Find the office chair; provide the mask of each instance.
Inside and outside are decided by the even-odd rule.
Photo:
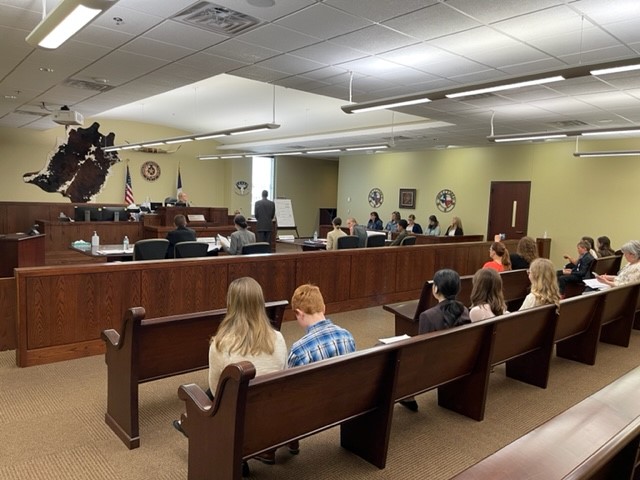
[[[370,235],[367,239],[366,247],[380,247],[385,246],[385,242],[386,236],[384,235]]]
[[[164,201],[164,205],[175,205],[177,202],[177,198],[173,197],[166,197]]]
[[[406,236],[401,242],[401,246],[410,245],[415,245],[416,243],[417,237],[413,236]]]
[[[183,258],[206,257],[208,254],[208,250],[209,246],[206,242],[192,241],[182,241],[184,242],[179,242],[174,245],[174,258]]]
[[[359,238],[354,235],[348,235],[337,238],[337,250],[343,249],[347,249],[358,248]]]
[[[259,242],[255,243],[248,244],[243,246],[241,254],[243,255],[252,254],[264,254],[271,253],[271,247],[270,243],[266,242]]]
[[[166,254],[169,246],[169,241],[165,239],[146,239],[137,241],[134,245],[134,250],[133,259],[138,261],[147,260],[152,260],[165,259]]]

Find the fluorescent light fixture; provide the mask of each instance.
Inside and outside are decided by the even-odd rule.
[[[165,144],[174,144],[188,142],[196,140],[203,140],[243,133],[251,133],[279,128],[281,125],[270,123],[266,123],[264,124],[254,125],[225,130],[214,132],[196,134],[164,139],[152,140],[143,144],[143,146],[151,146]],[[129,145],[118,145],[111,148],[124,148]]]
[[[315,150],[310,150],[305,152],[308,154],[316,154],[329,153],[333,153],[341,151],[341,149],[337,148],[335,149]]]
[[[219,158],[224,159],[230,159],[241,158],[245,155],[226,155]]]
[[[138,148],[142,145],[136,144],[130,144],[132,145],[128,145],[120,147],[123,150],[128,150]]]
[[[304,153],[301,151],[297,151],[295,152],[287,152],[279,153],[279,155],[301,155]]]
[[[598,69],[590,71],[590,75],[598,76],[616,73],[638,70],[640,69],[640,63],[635,65],[630,65],[608,68]]]
[[[521,87],[538,85],[566,80],[562,75],[525,81],[493,86],[449,94],[444,95],[449,99],[475,95],[506,90],[521,88]]]
[[[605,151],[583,152],[574,152],[573,156],[580,157],[599,157],[622,156],[640,156],[640,150],[631,150],[627,151]]]
[[[358,104],[353,104],[342,106],[341,109],[346,113],[360,113],[405,106],[427,103],[432,100],[423,94],[419,95],[415,95],[403,97],[386,99],[370,102],[366,102]]]
[[[202,136],[194,137],[194,140],[204,140],[222,137],[226,135],[223,133],[213,133],[215,134],[211,134]]]
[[[584,136],[591,136],[612,135],[636,134],[640,134],[640,129],[620,130],[616,130],[610,129],[608,130],[598,131],[582,132],[581,135]]]
[[[376,150],[385,149],[389,148],[388,145],[375,145],[373,146],[369,146],[349,147],[345,148],[345,151],[357,151],[372,150]]]
[[[142,147],[151,147],[163,145],[166,144],[163,142],[156,142],[152,143],[144,143],[143,142]]]
[[[497,137],[493,137],[493,141],[497,143],[506,142],[512,142],[523,141],[536,140],[553,139],[562,138],[566,138],[568,134],[542,134],[538,135],[523,136],[503,137],[501,138]]]
[[[88,24],[96,17],[115,4],[119,0],[62,0],[35,28],[26,38],[27,43],[35,47],[39,47],[47,49],[56,49]]]
[[[203,156],[198,156],[198,159],[201,160],[216,160],[220,158],[219,156],[211,155],[201,155]]]

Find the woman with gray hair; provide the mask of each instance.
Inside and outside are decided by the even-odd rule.
[[[640,281],[640,241],[636,240],[631,240],[623,245],[621,248],[625,259],[628,263],[619,271],[617,275],[597,275],[596,277],[598,281],[613,287],[619,286]]]

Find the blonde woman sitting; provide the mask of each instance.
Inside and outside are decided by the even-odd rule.
[[[560,296],[556,272],[553,264],[550,260],[543,258],[538,258],[533,261],[527,271],[531,285],[531,291],[525,298],[520,310],[540,306],[551,304],[559,306]]]

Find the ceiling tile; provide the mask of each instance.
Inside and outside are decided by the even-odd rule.
[[[268,59],[257,64],[260,67],[276,70],[294,75],[318,69],[323,67],[323,64],[304,59],[290,55],[285,54]]]
[[[443,4],[438,3],[409,14],[398,17],[382,23],[404,34],[423,40],[429,40],[479,26],[479,22],[457,12]]]
[[[226,40],[229,40],[227,36],[222,35],[173,21],[164,21],[143,34],[143,37],[194,50],[201,50],[210,47]]]
[[[313,36],[320,39],[328,39],[360,29],[373,24],[373,22],[351,15],[339,10],[323,4],[314,4],[313,6],[295,13],[275,22],[277,24],[299,32]]]
[[[416,39],[399,33],[386,27],[378,25],[373,25],[347,34],[332,38],[330,42],[340,45],[362,51],[371,54],[376,54],[417,43]]]
[[[502,0],[498,2],[480,2],[476,0],[449,0],[446,5],[461,11],[470,16],[488,24],[502,20],[527,14],[554,6],[564,4],[563,0]]]
[[[381,22],[423,8],[428,5],[438,3],[434,0],[404,0],[400,2],[394,2],[387,0],[369,0],[365,2],[355,2],[352,0],[325,0],[324,3],[357,16],[366,18],[375,22]]]
[[[244,42],[275,50],[281,52],[287,52],[317,43],[320,39],[277,25],[269,24],[239,35],[236,38]]]
[[[152,71],[164,65],[165,62],[156,58],[119,51],[114,51],[83,70],[80,74],[84,77],[95,78],[106,78],[110,79],[112,84],[119,85]],[[116,64],[119,68],[113,68]]]
[[[142,37],[138,37],[120,48],[120,51],[140,55],[156,58],[167,61],[174,61],[194,53],[195,50],[181,47],[157,41]]]

